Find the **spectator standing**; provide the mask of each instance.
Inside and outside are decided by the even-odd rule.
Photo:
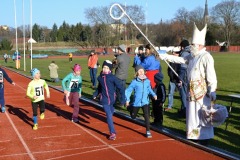
[[[147,44],[145,48],[145,55],[146,55],[144,59],[142,61],[139,56],[135,56],[134,59],[134,64],[143,66],[143,67],[146,71],[146,75],[148,79],[149,79],[151,83],[151,87],[154,88],[156,84],[155,85],[154,79],[154,75],[159,72],[160,68],[161,70],[160,62],[161,61],[157,60],[154,54],[154,53],[151,52],[151,49],[150,44]]]
[[[92,88],[95,89],[97,85],[97,73],[98,61],[98,57],[97,53],[96,53],[92,50],[88,58],[88,65],[90,76],[91,82],[92,84]]]
[[[173,69],[176,73],[177,73],[180,67],[180,64],[172,63],[170,61],[169,65],[173,68],[171,69],[169,66],[167,70],[168,71],[168,75],[170,79],[169,81],[168,94],[168,103],[167,108],[163,109],[166,111],[171,110],[173,105],[174,99],[174,95],[175,91],[177,88],[177,84],[179,83],[179,79],[172,70]],[[176,51],[173,51],[172,53],[173,55],[178,57],[179,55],[180,54]]]
[[[3,55],[5,63],[7,63],[8,57],[7,53],[4,53],[4,57]]]
[[[48,67],[48,68],[50,72],[50,77],[52,82],[57,82],[55,83],[59,82],[58,74],[58,70],[59,68],[57,64],[55,64],[55,61],[52,61]]]
[[[68,54],[69,58],[69,62],[72,62],[73,56],[73,54],[71,52]]]
[[[126,46],[122,44],[118,46],[118,56],[117,54],[114,66],[115,70],[115,75],[118,81],[118,82],[122,87],[125,91],[126,85],[126,80],[128,77],[128,72],[130,64],[130,58],[128,54],[126,52]],[[120,101],[124,95],[121,95],[119,90],[117,88],[117,96],[119,101],[120,103]]]
[[[143,46],[139,46],[138,49],[138,53],[135,55],[139,57],[141,62],[143,61],[144,57]],[[135,61],[134,60],[133,64],[134,69],[137,65]]]
[[[178,86],[177,84],[179,90],[181,101],[181,109],[179,111],[179,115],[182,117],[186,117],[186,113],[187,99],[187,64],[181,64],[178,71],[179,79],[180,77],[179,81]],[[189,42],[186,40],[182,40],[180,44],[181,50],[179,56],[184,58],[190,55],[190,49]],[[182,83],[185,82],[185,84]]]
[[[162,126],[163,120],[163,109],[164,103],[166,99],[166,88],[163,82],[162,81],[164,77],[162,73],[160,72],[156,74],[155,74],[154,78],[156,85],[154,89],[153,90],[154,92],[157,96],[157,100],[154,100],[152,101],[153,105],[153,112],[154,122],[151,124],[158,127]]]

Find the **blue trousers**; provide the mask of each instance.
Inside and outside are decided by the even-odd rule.
[[[174,99],[174,94],[176,86],[176,84],[170,81],[169,82],[169,86],[168,101],[168,108],[172,108]]]
[[[118,78],[116,78],[118,82],[119,85],[120,83],[122,87],[125,91],[126,87],[126,80],[122,80]],[[116,89],[116,91],[117,97],[119,102],[121,102],[122,98],[122,96],[124,96],[124,100],[125,99],[125,95],[120,95],[122,94],[120,93],[119,89]]]
[[[1,107],[4,107],[5,105],[4,90],[4,85],[2,84],[0,84],[0,103]]]
[[[103,107],[107,117],[107,121],[110,134],[113,133],[117,134],[116,133],[115,128],[114,129],[113,119],[114,109],[113,105],[103,105]]]
[[[183,86],[179,88],[180,95],[182,104],[181,107],[181,109],[186,109],[187,101],[187,86],[185,85],[181,85]]]
[[[90,75],[91,81],[93,86],[96,87],[97,83],[97,68],[90,68]]]

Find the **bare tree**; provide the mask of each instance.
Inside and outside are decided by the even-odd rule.
[[[85,10],[85,15],[89,22],[95,25],[95,26],[99,26],[99,24],[102,24],[107,25],[103,28],[101,28],[101,32],[94,32],[97,33],[101,33],[101,34],[100,38],[104,36],[104,40],[102,39],[105,43],[103,44],[99,43],[100,39],[98,38],[97,46],[98,45],[102,45],[107,46],[113,43],[109,41],[113,41],[116,42],[118,41],[113,39],[115,32],[116,34],[114,38],[118,38],[122,40],[127,38],[136,39],[137,31],[136,29],[131,23],[125,16],[121,19],[119,20],[115,20],[110,17],[110,13],[109,12],[111,5],[108,6],[102,7],[96,7],[90,8]],[[144,12],[141,6],[133,5],[135,6],[126,6],[122,5],[122,6],[134,22],[138,24],[138,23],[142,24],[145,20],[145,17]],[[122,13],[122,11],[116,6],[113,10],[113,14],[117,17],[119,17]],[[114,24],[115,28],[115,29],[110,27],[110,24]],[[116,33],[116,32],[116,28],[119,32]],[[107,36],[110,39],[106,39]],[[125,29],[120,29],[123,28],[123,25]]]
[[[224,32],[227,44],[227,47],[230,46],[232,33],[233,33],[234,27],[240,20],[240,2],[238,2],[234,0],[229,0],[231,1],[224,1],[218,4],[213,8],[212,12],[213,20],[215,20],[218,24],[219,22],[224,30]]]

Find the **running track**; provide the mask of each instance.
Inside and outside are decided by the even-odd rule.
[[[39,128],[36,132],[32,130],[32,112],[30,100],[26,96],[27,85],[31,80],[6,69],[8,74],[16,84],[16,86],[11,85],[5,80],[5,87],[6,113],[0,113],[0,160],[10,160],[14,159],[21,160],[47,159],[49,160],[58,159],[105,160],[131,160],[135,159],[139,160],[172,159],[178,159],[205,160],[209,159],[213,160],[224,159],[212,154],[186,144],[166,136],[157,132],[152,131],[153,138],[149,139],[144,137],[145,131],[145,127],[136,124],[118,117],[114,117],[115,126],[117,131],[117,139],[114,141],[109,141],[106,136],[108,135],[108,129],[105,120],[105,115],[102,110],[88,104],[80,101],[80,112],[79,116],[81,120],[79,124],[70,122],[72,110],[73,109],[63,103],[63,93],[54,89],[50,88],[51,98],[46,100],[46,105],[45,120],[39,120]]]

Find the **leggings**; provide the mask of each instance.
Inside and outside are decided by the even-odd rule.
[[[37,116],[38,115],[37,113],[38,105],[40,108],[40,114],[43,113],[44,113],[45,109],[45,104],[44,100],[42,100],[38,102],[32,102],[32,104],[33,116]]]
[[[142,108],[144,115],[146,130],[149,131],[150,130],[150,126],[149,115],[149,105],[145,105],[141,107],[137,107],[133,106],[132,108],[132,112],[131,117],[133,119],[135,119],[137,115],[140,108]]]

